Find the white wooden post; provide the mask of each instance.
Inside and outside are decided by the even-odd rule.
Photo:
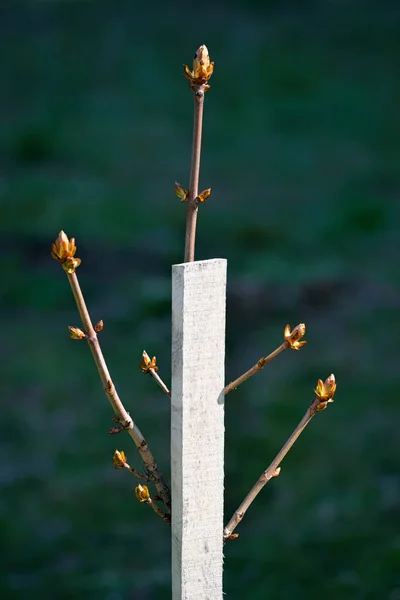
[[[226,268],[228,264],[224,258],[180,264],[172,266],[172,376],[171,399],[172,407],[171,428],[172,526],[172,600],[222,600],[223,554],[223,489],[224,467],[224,393]]]

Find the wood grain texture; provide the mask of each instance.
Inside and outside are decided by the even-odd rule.
[[[172,271],[172,378],[171,401],[172,405],[171,426],[172,514],[172,570],[173,600],[222,600],[223,542],[224,416],[224,389],[226,275],[227,263],[224,258],[173,265]]]

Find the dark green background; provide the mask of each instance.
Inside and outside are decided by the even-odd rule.
[[[241,538],[225,547],[225,590],[228,598],[400,600],[399,357],[400,77],[400,3],[359,1],[189,3],[185,4],[63,0],[20,2],[16,0],[0,8],[1,54],[0,83],[1,311],[1,452],[0,483],[1,597],[106,600],[156,600],[170,597],[170,529],[134,498],[135,478],[111,467],[114,448],[124,449],[132,466],[142,466],[128,436],[107,437],[111,414],[86,344],[68,340],[67,324],[80,325],[67,279],[48,251],[60,228],[76,238],[82,263],[78,275],[94,321],[103,318],[102,346],[121,397],[145,434],[164,471],[169,476],[169,407],[156,385],[138,369],[142,348],[157,356],[161,375],[170,383],[170,265],[183,260],[184,208],[173,194],[174,179],[187,185],[192,127],[192,97],[181,71],[201,43],[206,43],[217,66],[206,98],[201,188],[212,186],[213,194],[199,214],[197,258],[227,257],[229,264],[226,372],[229,381],[280,344],[285,323],[306,322],[308,344],[300,353],[286,352],[226,400],[226,517],[231,514],[305,412],[317,380],[334,372],[338,382],[336,402],[314,420],[283,463],[281,476],[264,489],[238,529]]]

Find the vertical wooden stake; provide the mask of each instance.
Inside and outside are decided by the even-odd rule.
[[[224,258],[173,265],[172,271],[172,317],[171,460],[172,482],[172,600],[222,600],[223,552],[223,489],[224,467],[224,386],[226,273],[227,263]]]

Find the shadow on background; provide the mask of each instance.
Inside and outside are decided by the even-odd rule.
[[[169,412],[167,398],[137,369],[143,347],[158,358],[162,376],[170,382],[170,265],[183,259],[184,210],[173,193],[173,181],[188,182],[193,100],[180,70],[201,43],[207,43],[216,67],[206,99],[201,186],[214,188],[208,204],[201,207],[196,258],[224,257],[229,260],[227,347],[228,382],[280,344],[285,324],[307,323],[307,346],[300,353],[287,352],[227,399],[226,474],[226,516],[231,513],[303,415],[318,380],[334,372],[338,382],[336,402],[314,420],[284,462],[281,475],[262,492],[239,528],[240,539],[225,547],[225,588],[228,598],[400,599],[398,568],[400,563],[398,403],[399,217],[399,6],[397,2],[284,2],[187,5],[96,1],[49,1],[3,3],[1,10],[1,182],[2,318],[1,523],[2,567],[1,598],[161,599],[170,597],[170,530],[134,498],[135,479],[111,467],[114,448],[124,449],[132,466],[142,466],[127,436],[107,437],[111,414],[86,344],[69,341],[66,326],[80,324],[66,278],[49,256],[50,245],[61,228],[76,239],[83,264],[77,272],[94,320],[103,319],[102,346],[122,399],[144,432],[165,473],[169,472]]]

